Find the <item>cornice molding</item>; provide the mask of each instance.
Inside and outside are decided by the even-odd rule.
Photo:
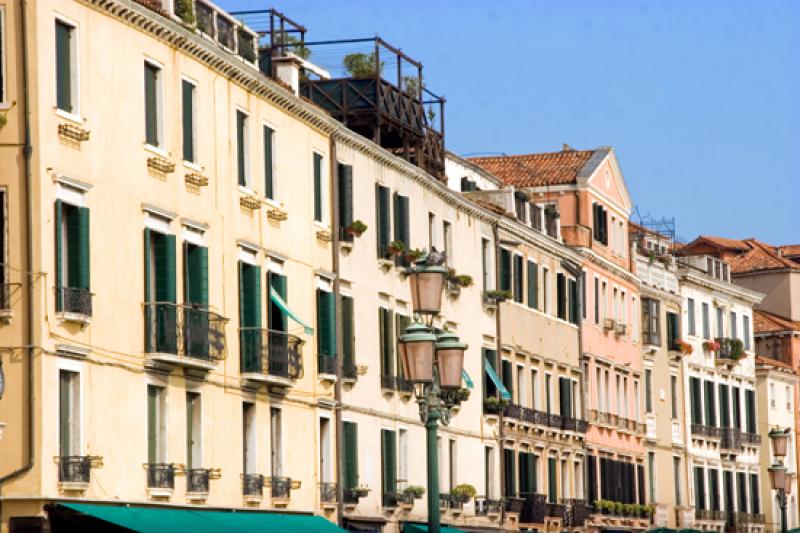
[[[718,291],[747,302],[753,305],[760,303],[765,298],[764,294],[743,287],[735,284],[722,282],[703,273],[697,272],[690,268],[680,267],[678,271],[679,282],[689,282],[708,289]]]

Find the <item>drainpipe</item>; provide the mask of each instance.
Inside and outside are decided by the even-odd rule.
[[[332,267],[334,275],[333,287],[335,307],[336,339],[336,381],[334,385],[335,444],[336,453],[335,464],[336,475],[337,519],[339,526],[343,525],[343,502],[342,469],[344,462],[342,411],[341,407],[343,350],[344,341],[341,333],[342,329],[342,309],[340,291],[340,255],[339,251],[340,243],[338,166],[336,156],[336,133],[331,133],[329,143],[329,152],[331,184],[332,218]]]
[[[577,294],[577,304],[578,332],[578,362],[581,379],[581,388],[582,394],[580,398],[581,404],[581,416],[586,417],[586,407],[588,399],[588,376],[583,376],[583,344],[582,340],[583,322],[583,297],[584,291],[582,271],[580,265],[565,259],[560,262],[562,266],[576,278]],[[583,499],[586,499],[586,492],[590,481],[588,477],[588,471],[586,464],[588,452],[586,450],[584,438],[584,466],[583,470],[584,482]]]
[[[31,161],[33,151],[30,132],[30,120],[27,35],[26,0],[20,0],[21,37],[23,84],[23,113],[24,133],[23,164],[25,168],[26,227],[27,238],[26,255],[27,264],[24,270],[28,278],[27,287],[27,310],[26,341],[23,349],[27,351],[28,435],[28,461],[24,466],[0,478],[0,489],[3,484],[24,474],[33,468],[35,461],[34,404],[33,327],[34,314],[33,310],[34,298],[33,251],[32,226],[33,220],[31,186],[32,182]]]
[[[498,439],[498,462],[500,469],[500,483],[501,501],[500,524],[504,524],[506,512],[505,502],[507,495],[505,493],[505,470],[504,447],[504,419],[503,412],[500,411],[498,417],[498,424],[499,428]],[[502,376],[502,370],[499,362],[502,361],[501,322],[501,308],[502,302],[498,302],[495,311],[496,354],[494,362],[495,369],[500,370]],[[500,285],[500,251],[499,224],[495,221],[492,225],[493,236],[495,247],[495,286],[499,291]]]

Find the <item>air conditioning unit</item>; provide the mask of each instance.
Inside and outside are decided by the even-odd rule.
[[[623,323],[619,322],[618,321],[615,325],[615,334],[618,335],[623,335],[626,333],[627,325]]]
[[[612,318],[605,318],[603,324],[604,329],[607,330],[611,330],[615,328],[615,320]]]

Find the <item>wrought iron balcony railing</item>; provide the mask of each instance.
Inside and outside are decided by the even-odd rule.
[[[291,478],[285,477],[277,477],[273,476],[268,479],[268,484],[270,485],[272,498],[281,499],[289,499],[291,495],[292,482]]]
[[[334,482],[320,482],[320,501],[324,503],[335,503],[337,500],[337,484]]]
[[[0,311],[7,311],[11,309],[12,303],[12,295],[21,288],[21,283],[8,283],[0,282]]]
[[[148,488],[161,488],[174,489],[175,469],[175,464],[157,463],[147,464],[147,478]]]
[[[187,492],[192,493],[199,493],[206,494],[209,492],[210,480],[210,469],[187,469],[186,472]]]
[[[381,374],[381,388],[388,391],[397,389],[397,378],[392,375],[387,375]]]
[[[502,507],[502,500],[498,499],[491,499],[484,496],[476,496],[475,501],[475,516],[487,516],[500,514]]]
[[[695,517],[697,520],[712,521],[726,521],[726,513],[720,510],[696,509],[695,512]]]
[[[511,513],[521,513],[524,505],[525,499],[520,497],[507,497],[504,499],[505,511]]]
[[[184,356],[211,362],[219,361],[225,357],[225,325],[227,319],[216,313],[210,311],[201,305],[181,304],[166,302],[148,302],[144,304],[145,326],[145,353],[163,353]]]
[[[303,367],[301,349],[303,343],[300,337],[283,332],[254,327],[239,328],[240,336],[241,372],[268,375],[291,379],[300,379],[303,375]]]
[[[765,521],[765,514],[757,514],[749,513],[737,512],[733,514],[733,524],[763,524]]]
[[[566,506],[564,517],[563,527],[582,527],[591,513],[591,509],[587,504],[586,500],[582,499],[562,499],[560,502]]]
[[[88,483],[90,480],[91,460],[91,456],[62,456],[58,458],[58,466],[59,482],[72,483]]]
[[[265,478],[262,474],[246,473],[242,476],[243,486],[243,495],[248,496],[263,496],[263,489]]]
[[[559,503],[547,503],[546,514],[547,517],[564,519],[566,511],[566,505]]]
[[[65,287],[55,287],[57,307],[57,311],[80,314],[86,316],[92,316],[92,294],[88,289]]]
[[[710,426],[702,424],[691,424],[691,431],[692,435],[697,435],[709,438],[713,438],[717,439],[721,437],[721,428],[714,426]]]
[[[325,355],[318,355],[318,374],[324,374],[335,375],[337,370],[337,358]]]
[[[720,438],[720,448],[728,450],[740,450],[742,447],[742,434],[740,430],[736,428],[724,427],[720,429],[721,440]]]
[[[358,503],[360,498],[364,497],[368,494],[368,489],[361,487],[356,488],[343,488],[343,503],[353,505]]]
[[[342,368],[342,376],[344,379],[348,379],[352,380],[357,379],[357,369],[355,363],[351,362],[343,361]]]
[[[546,497],[544,494],[532,493],[521,493],[522,499],[522,506],[519,519],[520,523],[525,523],[542,524],[546,515],[547,509]]]

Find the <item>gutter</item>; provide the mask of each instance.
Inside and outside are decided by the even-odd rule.
[[[28,278],[27,287],[27,319],[25,348],[27,352],[28,433],[28,459],[25,465],[0,478],[0,490],[4,483],[17,478],[31,470],[35,464],[34,401],[34,380],[33,357],[34,350],[33,339],[34,334],[33,327],[34,314],[33,309],[34,299],[33,252],[32,225],[33,221],[31,188],[32,184],[31,159],[33,152],[30,130],[30,108],[28,66],[27,28],[26,9],[26,0],[20,0],[21,39],[23,84],[24,128],[23,164],[25,168],[26,231],[27,235],[26,258],[27,263],[25,271]]]

